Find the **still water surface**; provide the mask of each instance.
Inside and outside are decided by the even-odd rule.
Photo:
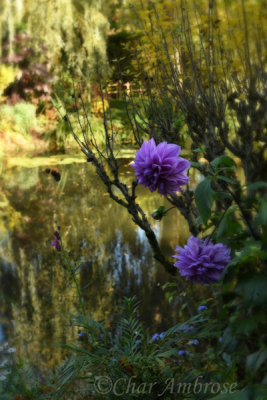
[[[150,247],[143,232],[130,220],[128,212],[109,198],[104,186],[97,176],[92,165],[84,162],[83,157],[73,157],[55,156],[50,158],[28,159],[7,159],[2,161],[0,172],[0,335],[0,342],[7,341],[16,348],[19,356],[28,358],[40,366],[53,366],[62,359],[63,351],[57,344],[67,342],[77,337],[77,328],[71,327],[69,313],[75,313],[77,302],[74,288],[68,281],[68,275],[60,262],[60,255],[51,245],[56,224],[60,225],[64,245],[79,268],[79,276],[85,300],[87,314],[94,319],[110,322],[110,314],[116,311],[123,297],[136,295],[141,302],[141,317],[154,332],[168,328],[170,324],[177,321],[177,309],[166,301],[161,285],[171,279],[162,266],[153,260]],[[165,254],[171,256],[176,244],[183,244],[188,236],[188,228],[183,218],[176,210],[172,210],[160,223],[149,217]],[[139,186],[137,193],[140,204],[148,215],[157,207],[164,204],[164,198],[156,194],[151,194],[148,189]],[[121,177],[129,185],[133,177],[133,171],[129,164],[129,159],[121,160]],[[57,183],[51,175],[44,171],[48,167],[56,168],[61,174],[61,180]]]

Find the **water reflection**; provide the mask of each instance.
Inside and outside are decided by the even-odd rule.
[[[55,344],[66,342],[77,336],[77,328],[71,327],[69,313],[75,313],[77,302],[76,292],[68,279],[68,274],[60,262],[60,256],[51,245],[55,223],[60,225],[64,245],[79,267],[80,279],[88,315],[97,320],[104,320],[109,325],[111,313],[117,310],[123,296],[136,295],[141,301],[141,313],[147,324],[155,331],[159,329],[163,330],[177,319],[177,310],[168,305],[160,286],[170,278],[161,266],[152,259],[150,247],[142,230],[134,225],[128,215],[127,211],[110,200],[101,181],[97,177],[92,166],[87,163],[73,163],[56,166],[61,174],[61,180],[57,183],[51,175],[45,174],[45,168],[51,166],[48,158],[38,166],[33,161],[25,165],[9,167],[4,165],[0,181],[0,284],[1,289],[0,308],[0,341],[8,340],[17,349],[19,356],[28,358],[40,366],[51,366],[63,359],[63,349]],[[175,209],[160,222],[151,221],[166,254],[171,255],[176,244],[184,242],[188,236],[187,226],[183,218]],[[141,205],[147,213],[151,213],[157,206],[165,204],[163,198],[139,186],[137,194]],[[121,174],[126,184],[130,184],[132,177],[132,171],[128,165],[129,159],[121,162]],[[57,164],[53,158],[53,167]]]

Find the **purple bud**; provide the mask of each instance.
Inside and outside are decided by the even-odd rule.
[[[51,242],[51,246],[56,248],[57,251],[61,251],[61,245],[59,241],[60,240],[55,239],[57,240],[55,240]]]
[[[58,231],[56,231],[58,230],[54,231],[54,235],[55,239],[60,240],[60,235]]]

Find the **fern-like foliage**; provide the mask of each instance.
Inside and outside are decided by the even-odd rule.
[[[67,398],[80,399],[86,398],[103,399],[114,399],[118,397],[118,393],[124,393],[128,399],[155,399],[157,395],[165,390],[167,380],[173,379],[177,383],[181,382],[193,384],[194,381],[200,374],[209,380],[210,372],[202,370],[202,358],[195,350],[181,352],[181,348],[185,348],[192,339],[200,338],[217,339],[220,333],[220,328],[217,324],[216,329],[211,318],[206,313],[199,313],[186,322],[178,323],[165,332],[151,336],[140,319],[138,313],[138,304],[135,298],[125,298],[115,321],[108,331],[105,327],[103,322],[97,322],[82,314],[72,315],[72,322],[79,330],[79,339],[74,343],[64,346],[73,353],[56,372],[54,378],[55,382],[52,399],[64,399],[67,394]],[[168,393],[168,399],[183,399],[184,393],[180,398],[175,391]],[[106,385],[98,386],[99,381]]]

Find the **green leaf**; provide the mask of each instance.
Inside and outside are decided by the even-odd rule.
[[[217,168],[220,164],[224,164],[224,165],[232,167],[236,167],[236,163],[235,162],[231,157],[224,155],[223,155],[216,158],[210,163],[213,167]]]
[[[258,214],[259,223],[263,225],[267,225],[267,201],[263,200],[261,203]]]
[[[195,198],[196,204],[202,220],[205,225],[210,217],[213,199],[212,197],[213,195],[213,191],[211,187],[211,181],[207,178],[206,178],[198,185],[195,191]]]
[[[267,348],[265,347],[258,351],[247,356],[246,359],[246,370],[253,375],[254,375],[265,361],[267,358]]]
[[[213,193],[213,199],[214,201],[218,201],[226,199],[232,199],[232,197],[229,193],[221,191],[217,191]]]
[[[177,287],[177,284],[174,282],[168,282],[162,285],[162,289],[165,290],[167,288],[173,287]]]
[[[191,166],[192,167],[196,168],[201,166],[202,165],[198,162],[191,162],[193,161],[190,162]]]
[[[244,335],[248,334],[255,330],[258,326],[265,318],[264,312],[260,314],[256,314],[255,316],[244,318],[243,320],[239,320],[236,322],[235,331],[237,334],[241,334]]]
[[[166,299],[170,304],[172,302],[173,298],[173,293],[169,292],[166,292],[165,295]]]
[[[222,338],[222,349],[225,353],[230,354],[232,354],[236,349],[239,343],[239,340],[233,335],[232,330],[229,326],[224,332]]]
[[[193,152],[204,152],[204,147],[202,146],[199,147],[193,150]]]
[[[215,397],[213,397],[209,400],[252,400],[250,399],[257,400],[266,400],[267,398],[267,385],[258,384],[257,385],[253,385],[244,389],[245,390],[239,391],[241,390],[235,391],[236,387],[237,388],[236,386],[232,386],[233,390],[232,389],[233,394],[229,391],[227,394],[222,393]],[[227,385],[228,391],[231,387],[231,384]],[[222,391],[224,390],[224,386],[222,384]]]
[[[237,182],[225,176],[221,175],[217,175],[216,178],[220,180],[222,180],[228,183],[233,184],[237,184]]]
[[[231,260],[230,265],[235,265],[248,262],[255,262],[256,259],[265,260],[267,257],[267,252],[262,250],[262,244],[260,241],[256,241],[252,240],[253,241],[247,242],[245,246],[240,252],[236,252],[235,257]]]
[[[230,207],[229,207],[219,225],[216,236],[218,238],[230,236],[233,237],[234,234],[239,231],[241,226],[240,225],[233,217],[233,213],[236,211],[237,207],[238,206],[234,205]]]
[[[151,215],[153,219],[158,220],[160,221],[163,217],[167,215],[167,213],[164,206],[159,206],[158,208],[153,211]]]
[[[242,277],[239,282],[234,291],[239,294],[243,299],[245,306],[259,306],[267,303],[267,293],[266,289],[267,285],[267,276],[260,273],[250,273]]]
[[[267,182],[261,181],[257,182],[256,182],[247,186],[247,190],[251,191],[252,190],[257,190],[261,188],[267,187]]]
[[[178,354],[178,350],[176,349],[172,349],[168,350],[164,352],[158,354],[157,357],[162,358],[168,358],[172,356],[177,356]]]

